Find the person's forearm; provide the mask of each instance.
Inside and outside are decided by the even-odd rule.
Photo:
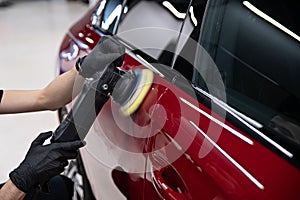
[[[79,76],[75,68],[59,76],[55,79],[42,90],[8,90],[4,91],[1,103],[0,104],[0,114],[11,113],[16,113],[37,111],[48,110],[55,110],[70,102],[74,96],[78,94],[81,89],[83,81],[83,78]]]
[[[11,181],[12,180],[8,180],[5,184],[0,190],[0,199],[3,200],[20,200],[24,199],[25,195],[25,193],[18,189]]]
[[[56,110],[61,107],[72,101],[73,98],[81,91],[83,82],[84,79],[80,76],[78,76],[78,71],[74,68],[69,71],[59,76],[44,88],[41,92],[38,99],[38,103],[41,107],[41,110]]]

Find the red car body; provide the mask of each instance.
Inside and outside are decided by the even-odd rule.
[[[79,185],[84,188],[78,196],[83,199],[226,199],[300,199],[299,142],[290,140],[285,142],[279,137],[273,136],[271,132],[263,128],[265,124],[231,104],[229,99],[227,104],[195,83],[183,69],[156,65],[154,59],[146,52],[133,50],[131,43],[118,36],[118,30],[112,30],[108,33],[96,28],[92,21],[101,4],[101,0],[96,6],[88,11],[85,16],[70,28],[62,43],[59,51],[58,66],[62,73],[73,67],[77,59],[91,51],[103,34],[116,34],[127,50],[122,69],[127,70],[142,68],[149,68],[154,71],[155,75],[151,89],[138,110],[130,117],[121,116],[118,112],[118,106],[109,100],[98,116],[86,139],[88,146],[81,151],[81,174],[85,181]],[[205,37],[205,30],[211,16],[221,10],[208,11],[216,8],[220,2],[221,6],[227,6],[221,22],[225,26],[226,16],[233,13],[236,2],[244,9],[240,17],[248,16],[250,21],[261,21],[257,28],[275,29],[270,32],[281,40],[272,42],[280,44],[266,43],[267,47],[262,47],[250,38],[261,37],[255,30],[245,28],[248,24],[240,24],[239,31],[244,28],[248,34],[240,40],[248,40],[250,44],[244,43],[243,51],[248,51],[247,55],[252,58],[243,58],[243,54],[231,56],[243,63],[248,59],[259,59],[256,54],[267,48],[274,57],[271,47],[290,47],[293,55],[285,53],[280,55],[285,59],[290,59],[297,64],[299,53],[299,42],[283,33],[244,7],[249,4],[239,1],[230,1],[226,3],[222,1],[200,1],[193,8],[203,7],[200,40]],[[218,40],[221,44],[216,51],[224,50],[229,55],[235,54],[226,45],[226,41],[231,44],[230,36],[225,35],[227,39],[222,44],[222,37]],[[293,134],[300,135],[299,116],[290,120],[290,125],[295,128]],[[203,41],[204,49],[208,52],[209,58],[206,64],[214,63],[218,66],[223,64],[212,55]],[[244,102],[249,110],[259,109],[246,98]],[[280,123],[275,119],[282,119],[276,115],[272,120],[277,127]],[[182,2],[189,6],[190,1],[169,1],[174,4]],[[299,97],[296,91],[296,98],[298,102],[289,104],[299,106]],[[223,82],[228,75],[220,70]],[[272,74],[262,70],[259,74],[265,73],[272,80]],[[141,35],[142,39],[147,41],[154,38],[147,38]],[[299,108],[295,107],[294,112],[299,115]],[[299,75],[299,64],[298,69],[294,69],[294,73]],[[288,127],[286,120],[281,127]],[[108,1],[102,1],[102,5],[108,5]],[[243,77],[242,72],[233,75]],[[250,49],[254,46],[263,50]],[[286,86],[293,92],[293,86]],[[116,23],[124,23],[125,18]],[[226,29],[220,29],[218,33],[222,33]],[[164,4],[159,1],[152,1],[158,4]],[[275,84],[280,85],[279,77]],[[241,48],[237,42],[235,48]],[[241,37],[233,32],[236,38]],[[255,73],[261,69],[253,69]],[[253,121],[259,122],[257,127]],[[267,66],[269,61],[264,61]],[[279,62],[278,67],[282,66]]]

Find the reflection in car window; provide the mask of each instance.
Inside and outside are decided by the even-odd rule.
[[[140,1],[132,0],[126,3],[126,12],[123,16],[118,29],[118,36],[136,48],[141,50],[157,60],[163,64],[170,65],[172,60],[178,38],[187,10],[190,1],[176,0],[167,1],[147,0]]]
[[[293,150],[297,152],[300,145],[300,69],[299,65],[300,59],[299,23],[295,17],[298,11],[292,8],[292,1],[266,0],[261,1],[255,0],[244,1],[238,0],[212,0],[209,5],[201,34],[200,43],[210,55],[216,64],[220,73],[226,88],[227,104],[261,124],[260,129],[270,137]],[[199,87],[207,90],[207,84],[213,83],[213,77],[208,78],[205,83],[203,80],[203,75],[195,72],[193,81]],[[203,68],[207,67],[200,62],[196,67]]]
[[[194,0],[190,6],[188,10],[188,14],[186,17],[177,46],[176,53],[177,56],[174,63],[172,67],[182,74],[184,77],[191,81],[193,73],[193,62],[195,59],[195,54],[194,54],[196,47],[199,36],[203,16],[204,16],[207,0]]]
[[[118,25],[122,12],[124,12],[123,7],[123,0],[103,0],[98,7],[92,17],[92,23],[95,28],[100,31],[106,34],[112,35],[116,33],[118,26]]]

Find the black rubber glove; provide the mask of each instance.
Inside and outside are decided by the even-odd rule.
[[[88,78],[92,76],[95,72],[102,74],[109,65],[113,63],[117,66],[121,66],[122,64],[124,59],[125,49],[118,41],[111,36],[102,36],[100,40],[96,46],[94,48],[88,55],[84,57],[79,59],[76,64],[76,67],[80,75],[86,78]]]
[[[49,138],[52,134],[52,132],[46,132],[40,134],[32,143],[29,150],[22,163],[13,171],[9,175],[12,182],[21,190],[26,193],[32,188],[37,186],[37,185],[46,183],[50,178],[63,172],[64,168],[68,163],[68,159],[75,159],[78,153],[77,149],[85,145],[81,140],[70,142],[56,143],[52,143],[47,145],[43,145],[44,141]]]

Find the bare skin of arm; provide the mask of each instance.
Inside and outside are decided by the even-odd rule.
[[[0,199],[3,200],[20,200],[24,199],[24,198],[26,194],[17,188],[11,181],[12,180],[8,180],[2,188],[1,187],[0,194]]]
[[[40,90],[4,90],[4,91],[0,106],[0,114],[18,113],[27,112],[39,111],[46,110],[56,110],[66,104],[70,102],[74,96],[75,96],[80,92],[82,85],[84,79],[78,75],[78,71],[74,68],[69,71],[57,77],[44,88]]]
[[[3,91],[3,96],[0,105],[0,114],[18,113],[27,112],[39,111],[46,110],[56,110],[61,107],[70,102],[81,90],[84,79],[80,76],[78,76],[78,71],[74,68],[69,71],[59,76],[52,81],[44,88],[40,90],[7,90]],[[10,179],[6,183],[0,190],[0,200],[23,200],[26,194],[22,191],[17,188]]]

